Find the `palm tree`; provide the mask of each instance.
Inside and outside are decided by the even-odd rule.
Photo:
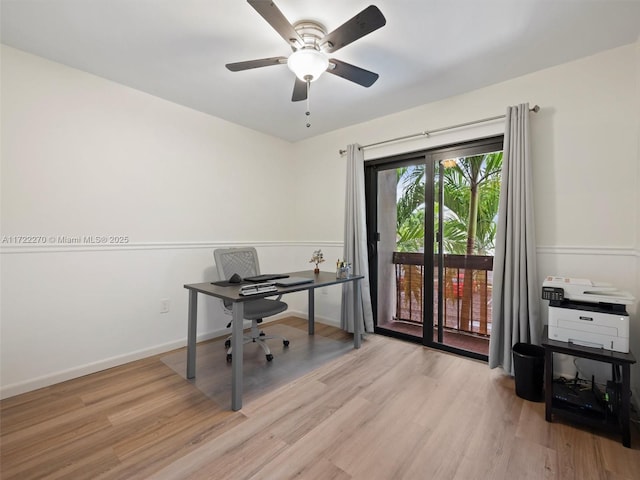
[[[456,213],[456,218],[445,223],[445,227],[451,231],[446,233],[459,233],[453,237],[458,240],[455,250],[460,250],[460,232],[466,223],[466,238],[464,254],[469,255],[485,254],[493,251],[495,232],[495,218],[497,214],[500,186],[500,173],[502,165],[502,152],[496,152],[485,154],[459,158],[453,167],[445,169],[444,178],[444,204]],[[462,329],[470,331],[472,319],[471,315],[473,279],[473,269],[465,269],[464,274],[465,278],[461,311]]]
[[[422,250],[424,246],[424,226],[425,198],[424,165],[419,165],[415,166],[397,168],[397,183],[402,187],[402,194],[397,203],[396,229],[397,235],[397,245],[398,251],[407,252],[416,252]]]
[[[472,255],[489,253],[493,251],[495,236],[495,218],[497,214],[500,188],[500,174],[502,163],[502,151],[481,155],[459,158],[453,167],[444,169],[444,206],[452,212],[449,219],[445,218],[445,251],[451,253]],[[460,241],[464,235],[464,242]]]

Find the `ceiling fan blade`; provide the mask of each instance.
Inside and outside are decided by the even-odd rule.
[[[294,41],[298,41],[299,45],[305,44],[296,30],[273,2],[269,0],[248,0],[248,2],[276,31],[286,42],[290,44]]]
[[[375,6],[371,5],[333,31],[329,33],[321,40],[320,44],[328,43],[324,50],[328,53],[332,53],[376,30],[386,24],[386,20],[380,10]]]
[[[292,98],[292,102],[302,101],[307,99],[307,84],[303,81],[296,77],[295,80]]]
[[[281,57],[273,57],[267,58],[248,61],[239,62],[226,64],[226,68],[234,72],[246,70],[256,68],[274,65],[286,64],[288,58],[279,56]]]
[[[327,72],[358,84],[365,87],[369,87],[374,84],[379,77],[378,74],[344,62],[331,58],[333,59],[329,59],[330,67],[326,70]],[[336,66],[331,69],[332,64]]]

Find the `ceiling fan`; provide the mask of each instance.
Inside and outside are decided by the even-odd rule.
[[[234,72],[269,66],[286,64],[296,76],[292,97],[292,101],[308,100],[310,83],[318,79],[324,71],[369,88],[379,78],[378,74],[330,57],[329,55],[385,25],[387,20],[376,6],[371,5],[328,34],[324,26],[314,21],[304,20],[291,24],[274,3],[269,0],[247,0],[250,5],[261,15],[292,48],[293,52],[289,57],[280,56],[226,64],[227,69]]]

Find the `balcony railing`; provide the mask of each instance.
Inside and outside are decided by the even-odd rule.
[[[486,336],[491,334],[491,300],[493,257],[474,255],[444,255],[444,283],[442,304],[444,328]],[[396,320],[417,324],[423,324],[424,274],[424,253],[393,252],[396,281]],[[434,325],[438,324],[438,306],[437,302],[439,289],[438,267],[433,271],[434,291]],[[438,257],[434,255],[434,265],[438,265]]]

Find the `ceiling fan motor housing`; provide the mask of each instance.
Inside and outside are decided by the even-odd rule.
[[[297,49],[310,47],[320,51],[323,46],[319,43],[327,34],[326,29],[323,25],[317,22],[307,20],[303,20],[294,24],[293,27],[302,39],[305,44],[301,45],[298,39],[289,39],[294,49]]]

